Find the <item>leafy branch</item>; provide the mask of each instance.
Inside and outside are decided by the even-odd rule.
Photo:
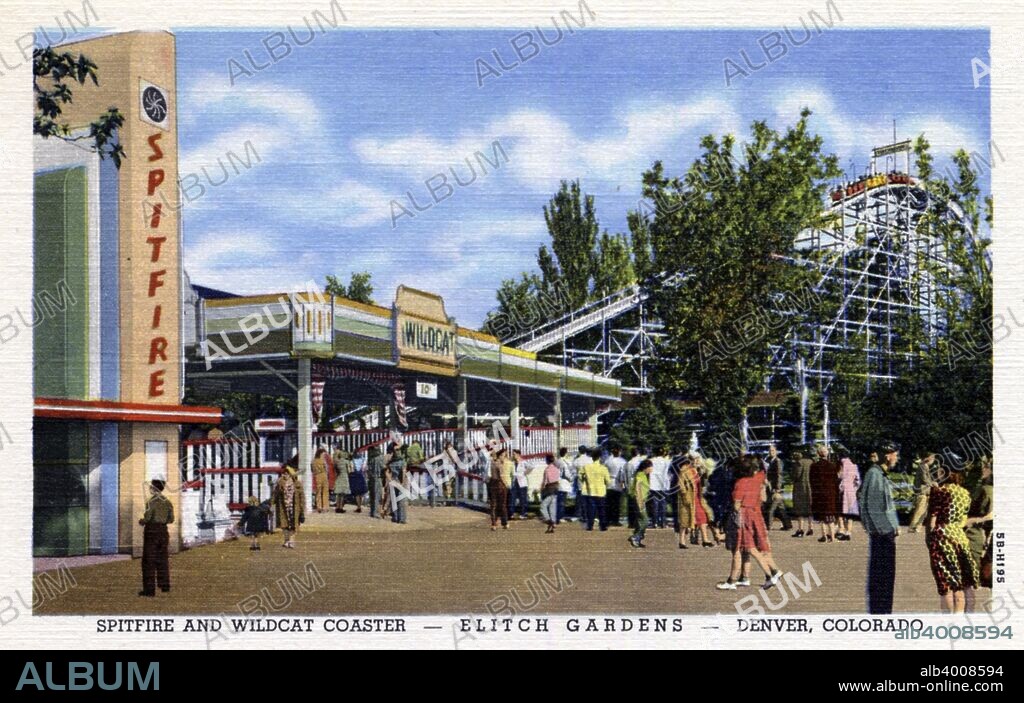
[[[68,83],[86,84],[88,79],[98,87],[97,65],[83,54],[75,55],[69,52],[56,52],[50,47],[33,49],[33,89],[36,105],[32,132],[44,138],[56,138],[69,143],[86,142],[89,150],[99,154],[101,158],[110,158],[118,169],[125,155],[123,148],[117,141],[116,132],[124,123],[124,117],[117,107],[110,107],[88,125],[88,133],[73,135],[71,127],[67,121],[61,119],[64,106],[73,103],[73,93]]]

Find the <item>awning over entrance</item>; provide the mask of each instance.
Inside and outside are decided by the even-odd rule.
[[[56,398],[35,398],[34,415],[38,417],[120,422],[141,422],[195,424],[218,424],[221,420],[221,409],[213,407],[120,402],[112,401],[67,399]]]
[[[456,445],[467,446],[471,435],[471,418],[491,415],[508,419],[508,433],[516,443],[521,437],[520,417],[536,417],[558,429],[578,421],[588,425],[588,443],[596,442],[597,414],[600,408],[621,398],[619,381],[537,360],[535,354],[502,345],[497,338],[458,326],[446,313],[440,296],[400,286],[392,308],[364,304],[315,292],[199,300],[196,307],[196,343],[187,350],[186,387],[199,393],[240,392],[296,398],[298,465],[309,483],[313,446],[313,419],[317,406],[359,405],[382,409],[390,406],[391,427],[402,431],[420,429],[407,420],[406,408],[415,408],[421,418],[440,415],[452,421]]]
[[[347,362],[358,367],[387,369],[405,379],[426,378],[439,385],[438,396],[447,387],[448,403],[453,401],[450,379],[461,378],[495,386],[516,387],[551,394],[559,390],[570,403],[572,398],[609,402],[621,399],[620,382],[597,375],[540,361],[531,353],[505,346],[492,336],[457,326],[443,311],[443,302],[438,296],[400,287],[392,309],[312,292],[203,300],[199,301],[197,344],[190,354],[189,377],[243,383],[246,377],[260,385],[271,369],[288,374],[295,365],[280,361],[306,357],[322,362]],[[367,383],[330,384],[345,391],[345,402],[375,402],[373,397],[359,397]]]

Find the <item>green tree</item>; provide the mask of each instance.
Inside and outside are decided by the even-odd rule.
[[[371,273],[365,272],[352,272],[347,287],[337,276],[327,275],[326,280],[325,293],[331,295],[367,304],[373,304],[372,294],[374,289],[371,283]]]
[[[562,181],[559,190],[544,208],[544,217],[551,240],[553,261],[545,263],[546,275],[555,276],[565,284],[570,303],[574,306],[580,306],[588,300],[592,289],[591,284],[597,262],[597,249],[599,225],[595,213],[593,196],[582,193],[580,184],[578,180],[572,182]],[[553,281],[545,277],[544,283],[550,285]]]
[[[831,433],[853,453],[857,462],[864,461],[870,451],[877,450],[883,441],[893,438],[887,435],[891,430],[891,418],[887,417],[885,397],[888,393],[886,385],[869,387],[867,358],[862,351],[865,343],[864,334],[849,336],[845,349],[838,351],[833,358],[834,378],[829,388],[828,399],[831,423]],[[822,416],[809,413],[811,422],[816,422]]]
[[[117,107],[111,106],[88,125],[88,133],[72,136],[72,127],[66,120],[62,120],[63,106],[73,103],[73,92],[69,84],[77,83],[84,86],[87,80],[98,86],[97,65],[83,54],[76,55],[69,52],[58,53],[49,47],[33,49],[33,89],[35,104],[33,133],[44,138],[54,138],[73,143],[83,142],[102,158],[110,158],[118,169],[125,154],[123,149],[116,139],[116,130],[122,126],[125,119]]]
[[[671,437],[666,420],[665,407],[648,396],[635,407],[628,410],[623,416],[622,422],[613,427],[610,433],[610,443],[623,449],[634,446],[638,447],[642,450],[647,447],[657,450],[670,443]]]
[[[630,236],[605,232],[598,236],[599,226],[594,209],[594,197],[582,192],[579,181],[562,181],[559,189],[544,208],[544,215],[551,241],[539,247],[536,261],[539,273],[523,273],[521,277],[503,280],[497,292],[498,307],[489,314],[485,328],[500,337],[510,332],[510,321],[514,321],[515,331],[520,331],[548,319],[553,319],[595,299],[603,297],[634,282],[637,277],[632,258],[634,246]]]
[[[604,231],[597,243],[596,263],[593,275],[593,298],[601,298],[611,294],[634,282],[636,278],[631,257],[630,242],[626,236],[621,234],[611,235]]]
[[[537,322],[538,312],[541,308],[538,304],[539,296],[544,286],[540,277],[536,274],[522,273],[519,278],[503,279],[496,292],[498,308],[488,314],[482,329],[503,340],[527,327]]]
[[[374,289],[371,283],[371,273],[364,271],[362,272],[352,272],[347,292],[347,297],[352,300],[367,304],[373,304],[372,296]]]
[[[809,110],[804,109],[795,125],[780,134],[761,121],[753,123],[751,141],[742,147],[741,158],[734,158],[735,139],[729,134],[719,140],[709,135],[701,140],[702,152],[682,178],[667,178],[659,161],[643,176],[644,198],[664,205],[655,211],[649,225],[656,270],[686,270],[686,279],[680,284],[655,290],[654,301],[667,335],[660,347],[655,379],[659,391],[680,394],[702,403],[707,429],[720,430],[738,426],[748,400],[765,385],[773,344],[782,344],[790,326],[807,322],[818,314],[814,307],[791,306],[783,324],[766,324],[765,312],[769,305],[803,299],[814,280],[810,272],[783,259],[794,254],[795,236],[819,216],[829,179],[840,175],[836,158],[822,152],[822,138],[808,132]]]
[[[225,420],[221,425],[229,429],[261,418],[272,417],[296,417],[296,403],[294,397],[291,398],[243,392],[225,392],[208,390],[201,387],[187,390],[184,401],[185,405],[205,405],[223,408]]]
[[[655,273],[652,247],[648,220],[639,213],[631,210],[627,215],[627,222],[630,234],[630,244],[632,248],[632,261],[635,276],[637,280],[644,281]]]
[[[561,281],[561,277],[560,272],[552,254],[545,244],[538,249],[537,261],[540,272],[541,287],[546,290],[550,290],[559,285]]]

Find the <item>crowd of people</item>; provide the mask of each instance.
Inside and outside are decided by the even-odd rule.
[[[862,471],[845,447],[820,445],[792,452],[788,475],[793,484],[790,505],[784,496],[786,462],[773,444],[762,457],[745,451],[720,464],[696,451],[631,447],[626,458],[617,446],[606,452],[581,445],[573,456],[567,449],[545,456],[539,492],[540,517],[550,535],[563,521],[577,521],[588,531],[625,525],[633,531],[627,541],[633,548],[644,548],[647,529],[668,529],[670,512],[680,548],[726,546],[732,557],[729,576],[716,587],[725,591],[749,586],[751,563],[756,562],[766,576],[762,588],[772,588],[782,575],[773,557],[768,533],[775,521],[794,539],[817,538],[817,542],[828,545],[855,539],[854,524],[861,522],[869,542],[868,611],[874,614],[891,613],[896,573],[896,541],[901,532],[890,473],[899,464],[899,447],[887,442],[867,455],[867,468]],[[921,452],[913,464],[915,497],[909,531],[916,533],[924,526],[932,572],[944,612],[970,611],[977,587],[991,587],[992,463],[988,457],[969,463],[950,453]],[[491,529],[508,529],[511,520],[526,517],[523,493],[533,466],[516,451],[499,447],[491,453],[483,452],[489,499]]]
[[[751,562],[756,562],[765,575],[764,588],[776,586],[782,573],[774,560],[768,533],[776,522],[795,539],[816,538],[822,545],[855,539],[854,523],[860,521],[869,541],[868,610],[874,614],[891,613],[896,569],[896,541],[901,533],[890,473],[899,463],[899,446],[888,442],[866,456],[868,467],[862,471],[845,447],[820,445],[791,452],[788,463],[772,444],[764,456],[745,452],[719,463],[696,451],[612,446],[609,451],[581,446],[573,455],[566,447],[538,462],[507,446],[478,447],[461,457],[449,441],[441,452],[445,470],[433,474],[425,489],[428,506],[453,499],[456,466],[486,482],[491,530],[508,529],[513,521],[530,518],[532,473],[539,472],[538,513],[548,535],[565,522],[578,522],[587,532],[625,526],[631,531],[627,544],[643,550],[648,529],[668,529],[670,513],[680,549],[726,547],[731,555],[729,574],[716,588],[730,591],[750,585]],[[989,457],[967,463],[948,453],[921,452],[914,461],[914,497],[908,525],[911,534],[923,530],[942,610],[949,612],[971,611],[976,588],[991,587],[991,534],[993,518],[992,465]],[[348,503],[360,514],[365,499],[371,517],[406,524],[412,473],[427,461],[420,444],[398,440],[370,447],[363,466],[357,466],[348,452],[318,448],[312,462],[314,511],[330,510],[343,514]],[[294,457],[286,466],[269,501],[262,504],[251,498],[239,524],[252,541],[251,549],[259,550],[259,536],[270,531],[270,511],[284,534],[283,546],[294,549],[296,532],[305,519],[303,488]],[[787,476],[792,484],[789,504],[784,495]],[[144,588],[152,590],[150,575]]]

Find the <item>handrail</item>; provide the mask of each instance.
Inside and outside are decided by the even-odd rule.
[[[230,437],[226,436],[221,438],[194,440],[182,440],[182,446],[201,446],[214,444],[235,443],[240,443],[256,441],[257,437],[244,438],[236,437]],[[283,430],[269,430],[273,432],[280,432]]]

